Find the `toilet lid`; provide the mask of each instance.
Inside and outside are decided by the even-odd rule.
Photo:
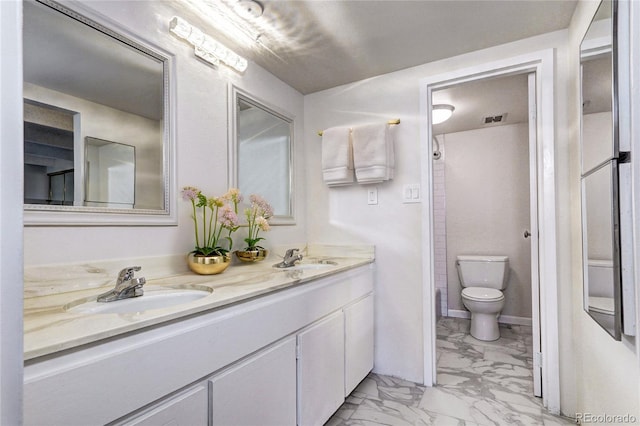
[[[504,297],[503,293],[497,289],[480,287],[467,287],[462,290],[462,296],[472,300],[487,301],[493,301],[503,299]]]

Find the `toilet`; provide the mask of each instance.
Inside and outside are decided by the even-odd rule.
[[[461,295],[464,306],[471,312],[471,320],[470,333],[476,339],[486,341],[493,341],[499,339],[500,335],[497,318],[504,306],[505,298],[502,292],[507,286],[509,271],[509,260],[507,256],[461,255],[456,258],[456,265],[461,285],[463,289]]]

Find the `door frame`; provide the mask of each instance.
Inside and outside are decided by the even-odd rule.
[[[537,150],[538,146],[537,131],[538,116],[537,105],[537,82],[535,73],[528,73],[527,77],[528,95],[527,94],[528,117],[529,121],[528,128],[529,135],[528,139],[529,149],[529,185],[530,207],[530,261],[532,322],[533,380],[534,397],[542,397],[542,382],[540,306],[539,242],[538,209],[538,185]]]
[[[536,151],[539,246],[540,333],[541,337],[543,405],[552,413],[560,414],[558,302],[558,295],[556,243],[557,236],[555,190],[555,116],[554,109],[555,49],[546,49],[515,57],[494,61],[425,78],[419,81],[420,110],[421,185],[427,192],[422,205],[421,219],[422,229],[422,253],[425,260],[422,264],[423,314],[423,351],[424,385],[433,386],[436,381],[436,324],[435,301],[433,193],[432,146],[432,130],[431,115],[433,91],[463,83],[493,77],[535,72],[536,78],[537,141]]]

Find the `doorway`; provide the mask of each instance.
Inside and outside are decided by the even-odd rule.
[[[475,80],[432,91],[433,105],[456,107],[450,120],[433,124],[433,198],[436,305],[436,316],[463,319],[455,321],[447,319],[438,321],[438,373],[449,372],[443,376],[449,378],[462,351],[455,349],[471,345],[470,355],[485,355],[479,359],[486,365],[495,362],[499,372],[516,374],[511,380],[518,383],[517,389],[527,396],[542,396],[540,366],[533,362],[533,353],[540,353],[540,334],[538,292],[538,247],[537,230],[537,174],[535,156],[537,137],[535,107],[535,74],[527,72]],[[506,277],[505,302],[500,314],[500,340],[485,342],[471,338],[468,331],[470,314],[463,304],[456,264],[457,255],[491,255],[507,256],[509,267]],[[529,369],[525,378],[522,371]]]
[[[532,289],[532,306],[539,306],[539,314],[532,308],[532,322],[539,321],[540,341],[540,355],[535,357],[535,363],[540,366],[540,384],[543,390],[543,404],[551,413],[560,413],[559,386],[558,320],[557,285],[555,199],[554,147],[554,65],[553,50],[547,50],[489,63],[426,78],[420,82],[421,108],[421,124],[422,184],[428,194],[427,202],[423,204],[422,224],[423,250],[425,261],[422,267],[423,272],[424,358],[424,383],[433,386],[436,382],[435,271],[433,185],[433,173],[432,154],[434,150],[434,139],[430,113],[434,104],[433,92],[464,83],[502,76],[521,74],[532,74],[533,85],[529,85],[529,97],[535,100],[535,107],[529,112],[535,121],[536,141],[532,148],[531,157],[535,161],[532,194],[536,204],[532,209],[538,220],[538,229],[528,230],[534,235],[538,235],[539,248],[537,261],[532,263],[539,276],[540,287],[538,293]]]

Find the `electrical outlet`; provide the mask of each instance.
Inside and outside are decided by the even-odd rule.
[[[403,200],[403,203],[421,203],[421,191],[420,184],[409,184],[403,186],[403,192],[402,196]]]

